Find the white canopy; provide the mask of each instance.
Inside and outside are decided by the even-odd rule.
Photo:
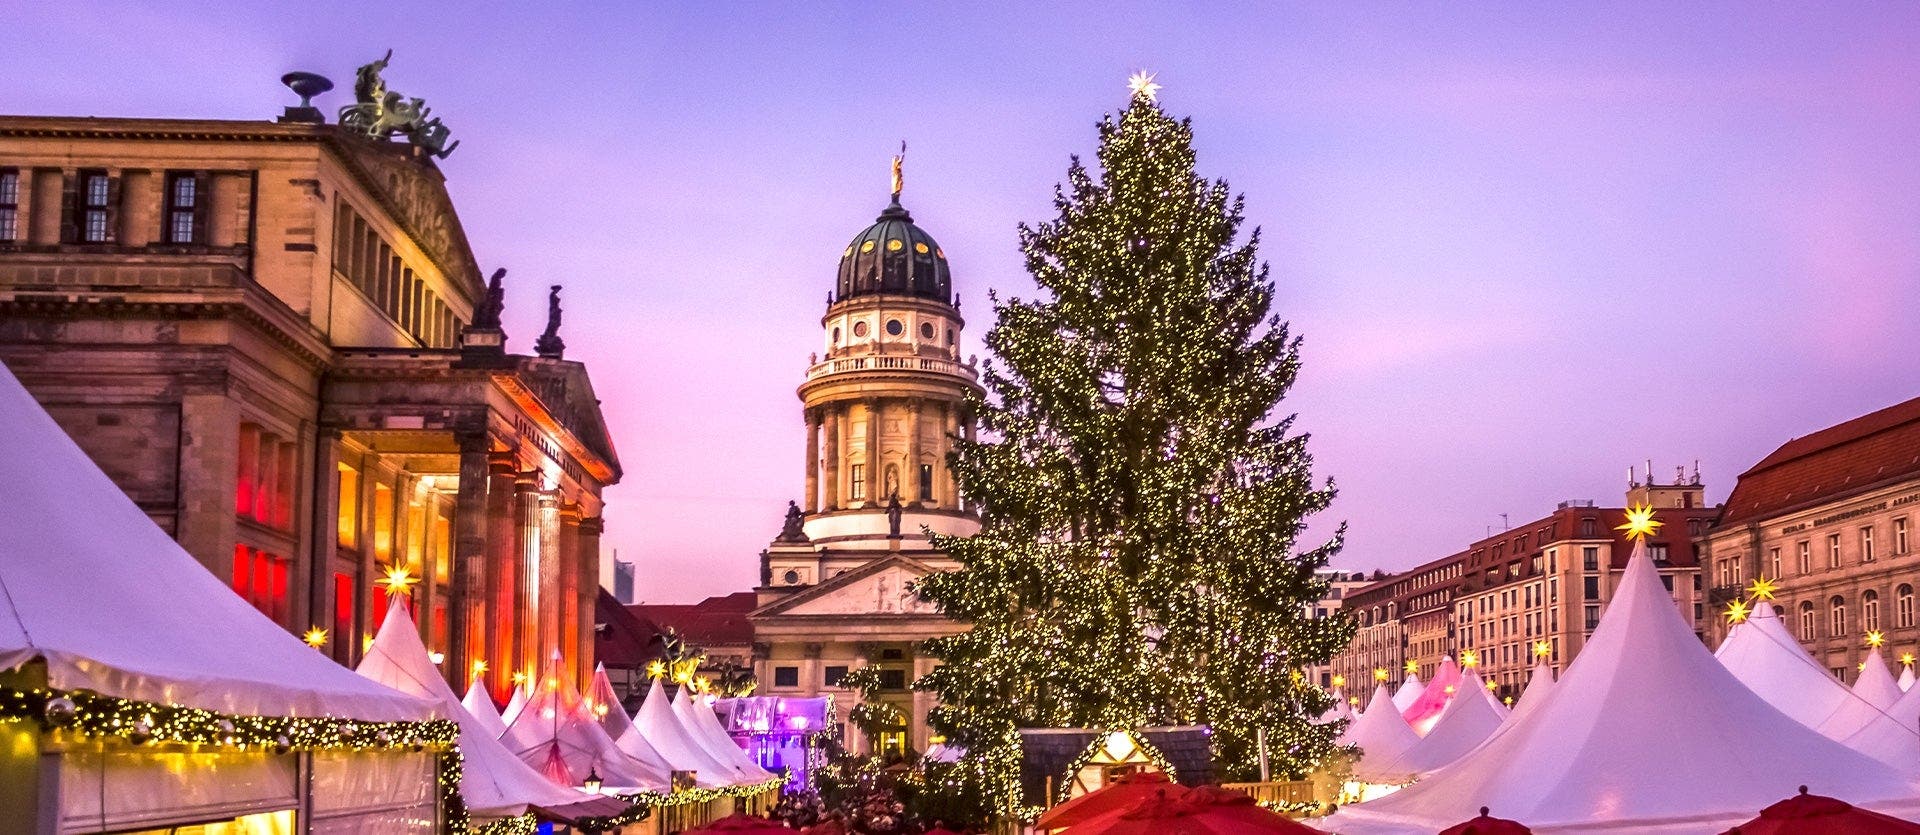
[[[1411,778],[1432,772],[1458,760],[1488,740],[1501,726],[1509,712],[1486,688],[1476,669],[1470,667],[1465,669],[1456,693],[1428,734],[1398,759],[1381,770],[1389,772],[1404,772]]]
[[[1321,825],[1347,835],[1432,832],[1472,817],[1481,805],[1543,833],[1558,827],[1644,832],[1667,826],[1695,832],[1716,831],[1752,817],[1759,809],[1792,795],[1799,784],[1861,804],[1912,796],[1917,786],[1879,762],[1830,740],[1776,710],[1714,662],[1677,611],[1641,543],[1637,543],[1615,596],[1592,638],[1541,705],[1463,759],[1392,795],[1344,808]]]
[[[637,747],[652,751],[669,765],[671,770],[695,772],[697,784],[706,788],[724,787],[734,782],[734,769],[712,757],[675,714],[659,678],[654,678],[644,701],[625,732],[616,742],[622,749],[634,754]]]
[[[774,779],[774,775],[760,766],[737,744],[721,725],[712,707],[704,702],[697,705],[690,699],[686,688],[681,688],[671,705],[685,727],[689,728],[695,739],[704,744],[707,752],[720,762],[731,765],[739,782],[749,785],[762,783]]]
[[[1915,681],[1915,674],[1912,665],[1903,663],[1903,669],[1897,680],[1897,684],[1903,693],[1911,689]]]
[[[1770,601],[1760,600],[1744,622],[1734,625],[1715,653],[1722,665],[1753,692],[1782,712],[1808,726],[1818,728],[1850,699],[1846,688],[1815,661],[1791,634]]]
[[[1884,711],[1854,733],[1842,740],[1848,746],[1910,774],[1920,774],[1920,691],[1909,690]]]
[[[497,740],[505,734],[506,724],[487,691],[482,680],[476,678],[462,700],[462,707],[486,731],[490,738]]]
[[[1843,700],[1839,706],[1817,729],[1833,739],[1845,740],[1876,724],[1885,718],[1888,710],[1898,701],[1902,694],[1880,655],[1878,648],[1872,648],[1862,667],[1860,674],[1850,691],[1850,697]]]
[[[1506,723],[1512,725],[1525,714],[1535,710],[1548,699],[1556,687],[1552,669],[1546,658],[1541,658],[1531,670],[1528,682],[1518,699],[1515,707],[1509,712]]]
[[[515,721],[530,699],[528,691],[528,685],[523,683],[515,688],[506,706],[501,711],[502,722],[509,727]]]
[[[1346,697],[1342,689],[1337,687],[1330,693],[1333,700],[1333,705],[1313,720],[1313,724],[1325,724],[1344,719],[1351,718],[1353,714],[1348,705]]]
[[[244,601],[150,520],[57,425],[7,369],[0,368],[0,480],[8,486],[0,499],[0,671],[43,660],[50,687],[238,714],[276,716],[332,716],[371,721],[423,720],[435,717],[435,705],[394,691],[356,675],[305,644]]]
[[[608,788],[665,792],[671,791],[669,771],[657,764],[638,761],[616,746],[596,720],[580,712],[581,698],[566,677],[551,673],[510,723],[501,742],[522,761],[544,772],[552,770],[556,751],[569,776],[568,785],[580,785],[589,773],[597,773]]]
[[[1336,738],[1335,745],[1357,745],[1361,750],[1361,758],[1353,765],[1353,777],[1361,783],[1394,784],[1405,782],[1408,772],[1393,767],[1403,756],[1420,742],[1420,738],[1397,709],[1393,708],[1387,685],[1383,682],[1377,686],[1367,709]]]
[[[599,720],[609,736],[617,741],[630,727],[632,723],[619,696],[615,692],[606,674],[604,664],[597,664],[587,696],[589,708]]]
[[[1391,700],[1396,709],[1404,713],[1410,707],[1421,697],[1425,688],[1418,674],[1414,672],[1408,674],[1407,678],[1394,693]]]
[[[402,596],[394,595],[384,621],[357,669],[360,674],[396,690],[436,702],[460,724],[459,746],[464,760],[459,790],[471,813],[480,818],[512,817],[526,813],[528,805],[550,808],[566,806],[591,799],[587,793],[553,784],[505,748],[480,720],[467,712],[430,659]]]
[[[1432,727],[1453,697],[1461,680],[1461,669],[1451,655],[1443,657],[1431,681],[1427,682],[1421,695],[1401,712],[1417,734],[1424,736]]]

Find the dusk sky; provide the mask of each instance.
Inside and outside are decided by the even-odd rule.
[[[567,356],[586,361],[614,433],[626,477],[610,491],[606,543],[638,566],[641,601],[675,603],[752,587],[758,555],[801,490],[804,429],[796,396],[842,248],[886,203],[888,155],[908,141],[905,203],[951,258],[974,353],[991,319],[987,290],[1029,295],[1014,225],[1045,219],[1070,155],[1094,150],[1096,120],[1126,103],[1129,72],[1156,71],[1165,108],[1194,120],[1201,171],[1241,191],[1280,290],[1277,312],[1305,337],[1303,378],[1286,403],[1340,496],[1312,533],[1350,523],[1343,569],[1403,568],[1457,551],[1501,522],[1535,519],[1570,497],[1620,503],[1628,466],[1651,457],[1663,478],[1698,458],[1710,501],[1723,501],[1738,474],[1784,440],[1920,394],[1920,4],[1325,4],[1230,11],[1221,4],[528,4],[514,12],[447,3],[117,4],[73,1],[14,4],[0,61],[0,113],[267,119],[295,99],[277,81],[288,69],[323,72],[341,87],[315,102],[329,114],[350,100],[353,69],[392,47],[389,86],[427,101],[463,143],[442,166],[482,268],[509,267],[508,348],[527,353],[543,322],[545,285],[565,283]]]

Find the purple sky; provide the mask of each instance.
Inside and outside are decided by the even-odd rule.
[[[1764,4],[1607,5],[1322,4],[1239,14],[1214,5],[1030,4],[539,4],[540,12],[457,11],[450,3],[304,4],[304,19],[233,6],[67,1],[14,8],[0,65],[0,112],[118,116],[270,117],[291,99],[276,80],[286,69],[318,70],[349,87],[353,68],[393,46],[392,88],[425,98],[465,142],[444,167],[481,263],[510,267],[509,348],[528,351],[542,321],[544,284],[566,283],[568,355],[588,362],[621,451],[627,479],[611,491],[607,542],[639,565],[641,600],[672,603],[749,587],[786,501],[800,492],[803,429],[795,396],[841,248],[885,203],[887,154],[908,140],[907,205],[950,255],[975,346],[990,317],[984,291],[1031,292],[1015,246],[1014,223],[1042,219],[1070,153],[1092,151],[1096,119],[1125,102],[1124,78],[1137,67],[1157,70],[1168,110],[1195,118],[1201,169],[1243,191],[1282,293],[1278,309],[1306,337],[1304,374],[1289,405],[1342,494],[1318,531],[1351,522],[1343,568],[1406,567],[1459,549],[1500,521],[1536,519],[1566,497],[1619,502],[1628,465],[1652,457],[1662,473],[1698,457],[1712,501],[1722,501],[1739,472],[1784,440],[1920,393],[1920,6]],[[338,90],[317,102],[330,113],[349,97]]]

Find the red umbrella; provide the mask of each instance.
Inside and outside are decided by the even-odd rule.
[[[1069,828],[1068,835],[1260,835],[1265,832],[1286,835],[1323,835],[1318,831],[1257,805],[1252,798],[1244,793],[1207,786],[1194,789],[1172,801],[1146,797],[1124,813],[1106,815]]]
[[[1186,787],[1173,783],[1162,772],[1136,772],[1120,776],[1100,789],[1070,800],[1054,807],[1037,819],[1034,825],[1036,829],[1043,831],[1065,827],[1097,817],[1130,809],[1144,799],[1151,798],[1171,799],[1185,794],[1189,791]]]
[[[1531,830],[1518,822],[1490,817],[1488,807],[1481,807],[1478,816],[1442,831],[1439,835],[1531,835]]]
[[[1808,794],[1806,786],[1800,786],[1798,795],[1771,805],[1762,810],[1758,817],[1728,830],[1724,835],[1876,835],[1903,835],[1907,833],[1920,833],[1920,824],[1859,808],[1835,798]]]
[[[726,833],[730,835],[794,835],[794,830],[789,829],[780,821],[738,813],[712,822],[703,827],[686,831],[686,835],[697,833]]]

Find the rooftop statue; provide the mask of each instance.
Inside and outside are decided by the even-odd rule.
[[[373,139],[385,139],[403,133],[415,147],[437,158],[446,158],[460,142],[447,143],[451,131],[437,117],[429,118],[430,110],[419,97],[409,98],[387,88],[382,73],[389,64],[392,51],[388,50],[383,57],[357,69],[354,87],[356,102],[340,109],[338,123],[346,129]]]

